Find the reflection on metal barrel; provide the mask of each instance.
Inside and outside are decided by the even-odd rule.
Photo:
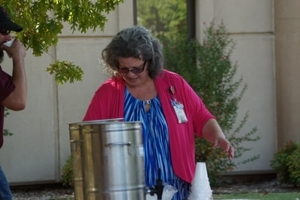
[[[72,166],[73,174],[74,194],[74,200],[83,200],[84,198],[83,174],[82,163],[82,147],[83,143],[82,136],[80,133],[80,125],[77,123],[72,123],[74,124],[69,124],[69,128],[70,144],[71,148]]]
[[[142,126],[141,122],[106,122],[104,123],[94,123],[81,125],[81,130],[83,141],[83,160],[84,182],[84,196],[85,200],[145,200],[144,152],[142,138]]]

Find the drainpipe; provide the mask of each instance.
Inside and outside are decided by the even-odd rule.
[[[191,40],[189,39],[194,39],[195,37],[195,0],[186,0],[187,10],[187,27],[188,39]]]
[[[137,4],[136,0],[133,0],[133,13],[134,25],[137,25]]]

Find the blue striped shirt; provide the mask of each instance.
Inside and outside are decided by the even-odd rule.
[[[187,199],[190,191],[190,184],[184,181],[179,178],[174,174],[172,164],[170,151],[169,144],[169,137],[167,123],[164,116],[160,102],[158,97],[155,98],[148,101],[139,100],[132,96],[126,88],[125,94],[124,117],[124,121],[141,121],[143,129],[143,141],[145,156],[145,183],[147,187],[151,187],[155,185],[158,178],[158,170],[161,169],[161,177],[162,181],[166,183],[175,187],[178,191],[171,200],[182,200]],[[145,104],[149,104],[150,108],[147,112],[145,108]]]

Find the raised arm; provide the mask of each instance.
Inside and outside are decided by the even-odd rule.
[[[17,39],[16,39],[11,47],[7,47],[3,45],[2,49],[6,51],[9,57],[12,59],[13,63],[13,67],[12,76],[15,87],[14,91],[5,99],[2,101],[2,105],[8,108],[9,109],[17,111],[18,110],[22,110],[24,109],[26,105],[27,89],[27,81],[26,77],[24,59],[26,54],[26,50],[23,44]]]

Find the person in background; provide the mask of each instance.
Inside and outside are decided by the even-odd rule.
[[[4,56],[4,50],[12,60],[13,69],[12,70],[12,76],[4,72],[0,65],[0,103],[1,101],[0,110],[0,149],[3,144],[3,134],[4,112],[4,107],[16,111],[24,109],[26,104],[27,86],[24,64],[24,60],[26,53],[24,45],[16,38],[10,48],[3,43],[13,40],[9,32],[13,31],[17,32],[22,31],[22,27],[11,21],[10,17],[4,8],[0,5],[0,42],[1,46],[0,53],[0,63],[2,63]],[[0,168],[0,200],[11,200],[12,197],[9,185],[1,167]]]
[[[196,167],[195,154],[194,134],[207,140],[214,144],[215,147],[220,147],[227,152],[229,158],[233,158],[234,154],[234,148],[226,138],[215,118],[207,109],[200,98],[183,78],[179,75],[163,68],[164,59],[161,43],[155,38],[143,26],[133,26],[120,31],[105,48],[102,52],[102,57],[106,68],[113,76],[103,83],[95,93],[84,116],[83,121],[96,120],[115,118],[122,118],[126,121],[141,121],[143,129],[143,142],[145,154],[145,184],[149,187],[154,186],[158,177],[158,170],[161,170],[161,177],[162,181],[175,187],[179,191],[174,195],[173,200],[182,200],[187,199],[190,193],[191,183],[194,176]]]

